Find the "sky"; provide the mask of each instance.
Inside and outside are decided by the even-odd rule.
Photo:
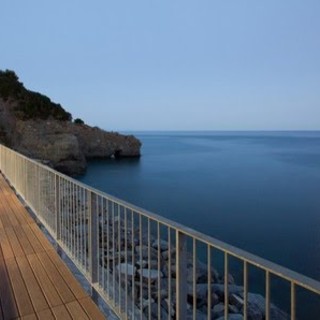
[[[72,113],[75,118],[80,117],[88,124],[115,131],[146,130],[320,130],[320,0],[193,0],[112,0],[57,0],[53,1],[33,0],[1,0],[0,11],[0,69],[14,70],[28,89],[43,93]]]

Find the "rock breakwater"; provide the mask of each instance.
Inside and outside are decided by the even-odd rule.
[[[99,248],[99,283],[111,299],[115,301],[119,308],[144,319],[176,319],[176,299],[177,259],[174,235],[170,241],[168,233],[162,232],[160,236],[156,221],[150,220],[144,217],[140,218],[138,214],[131,210],[126,210],[116,204],[101,199],[96,206],[99,218],[98,228]],[[202,262],[199,257],[193,257],[192,250],[187,253],[186,263],[187,269],[185,280],[187,285],[187,319],[193,319],[194,314],[198,320],[207,319],[220,320],[224,319],[225,306],[228,306],[229,320],[243,320],[244,304],[244,288],[236,283],[232,275],[228,274],[228,301],[225,303],[225,294],[224,275],[219,273],[214,267],[208,268],[208,264]],[[88,229],[87,206],[78,201],[79,205],[74,212],[81,210],[82,214],[73,215],[69,210],[64,216],[66,220],[64,224],[66,233],[66,242],[71,234],[82,243],[86,243],[82,248],[88,248]],[[264,320],[266,315],[266,301],[264,296],[250,291],[247,296],[247,312],[249,320]],[[287,314],[275,305],[271,303],[270,308],[271,319],[278,320],[286,320],[291,318]],[[79,221],[78,216],[83,217]]]

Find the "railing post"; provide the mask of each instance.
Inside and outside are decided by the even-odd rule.
[[[187,246],[186,235],[181,232],[177,230],[176,233],[176,273],[177,271],[176,278],[176,302],[177,300],[176,309],[176,319],[187,319],[187,280],[186,282],[187,276]]]
[[[61,238],[60,218],[61,214],[60,209],[60,180],[59,175],[56,174],[55,177],[55,217],[56,239],[58,242]]]
[[[98,280],[98,258],[99,260],[98,253],[98,217],[96,207],[96,195],[94,192],[88,191],[89,192],[88,196],[89,216],[89,257],[90,265],[89,263],[91,280],[92,284],[97,282]]]

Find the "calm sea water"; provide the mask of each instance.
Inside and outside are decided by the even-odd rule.
[[[134,133],[143,143],[141,159],[95,161],[91,162],[86,175],[80,178],[83,182],[130,202],[193,228],[316,279],[320,281],[320,132],[187,132],[145,133]]]

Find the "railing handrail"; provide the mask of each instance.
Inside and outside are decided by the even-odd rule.
[[[144,217],[166,226],[169,228],[194,239],[202,242],[213,248],[220,250],[229,255],[240,259],[244,262],[247,262],[251,265],[256,266],[271,274],[273,274],[287,280],[291,283],[309,290],[319,295],[320,295],[320,282],[316,280],[306,276],[270,261],[226,243],[213,237],[204,234],[193,229],[144,209],[104,192],[87,185],[77,180],[57,171],[38,161],[27,157],[15,151],[0,144],[0,153],[2,148],[9,150],[21,158],[26,160],[47,171],[52,173],[57,176],[98,196],[104,197],[104,198],[122,206],[127,209],[135,212]],[[0,169],[2,170],[0,162]]]

